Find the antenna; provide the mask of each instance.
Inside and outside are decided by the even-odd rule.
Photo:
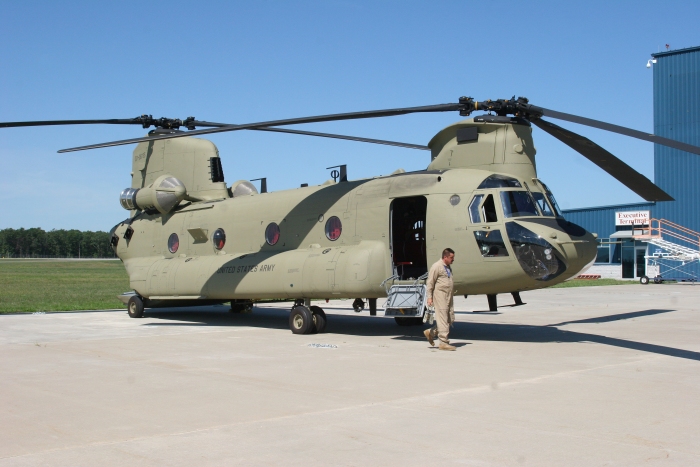
[[[261,181],[260,188],[261,186],[260,193],[267,193],[267,187],[266,178],[257,178],[259,179],[254,179],[250,180],[251,182],[254,181]]]
[[[328,167],[327,169],[335,169],[339,167],[340,171],[336,170],[331,171],[331,177],[337,182],[339,177],[339,182],[346,182],[348,181],[347,176],[347,165],[343,164],[343,165]]]

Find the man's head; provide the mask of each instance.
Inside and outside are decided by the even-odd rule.
[[[453,263],[455,256],[455,251],[450,248],[445,248],[442,253],[442,259],[445,264],[449,266]]]

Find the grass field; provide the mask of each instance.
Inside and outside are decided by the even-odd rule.
[[[128,277],[121,261],[26,260],[0,259],[0,313],[46,311],[63,311],[126,308],[116,299],[117,295],[130,290]],[[638,281],[622,281],[613,279],[583,280],[574,279],[560,284],[553,287],[574,287],[620,285],[636,285]]]
[[[19,312],[83,310],[125,308],[115,296],[130,290],[128,277],[121,261],[78,261],[44,260],[26,260],[0,259],[0,313]]]
[[[640,283],[636,280],[625,280],[609,279],[604,279],[591,280],[587,279],[573,279],[556,285],[551,288],[555,288],[582,287],[591,286],[597,286],[620,285],[639,285]]]

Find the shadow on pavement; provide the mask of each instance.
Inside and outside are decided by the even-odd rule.
[[[570,321],[548,325],[555,327],[570,324],[576,324],[599,323],[610,322],[647,316],[675,311],[671,309],[652,309],[650,310],[646,310],[599,317]]]
[[[595,334],[563,330],[555,327],[575,323],[601,323],[641,317],[670,312],[675,310],[644,310],[641,311],[561,323],[553,325],[521,325],[497,323],[473,323],[457,322],[449,334],[451,339],[471,341],[491,341],[541,343],[576,343],[589,342],[686,359],[700,361],[700,353],[676,348],[603,336]],[[232,314],[223,306],[220,310],[209,308],[200,310],[186,309],[167,309],[147,310],[146,317],[160,320],[164,322],[144,323],[144,326],[212,326],[248,327],[272,329],[288,329],[288,313],[285,309],[265,308],[256,308],[253,314]],[[384,336],[399,340],[424,341],[423,331],[426,326],[397,326],[393,319],[381,317],[371,317],[364,313],[355,316],[343,315],[334,315],[330,309],[326,334],[334,334],[364,336]]]

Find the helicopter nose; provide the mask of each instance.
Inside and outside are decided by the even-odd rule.
[[[523,270],[532,278],[539,281],[547,281],[557,278],[564,280],[577,275],[594,261],[597,254],[596,238],[584,229],[574,224],[561,219],[511,221],[506,226],[506,230],[514,250],[515,255]]]

